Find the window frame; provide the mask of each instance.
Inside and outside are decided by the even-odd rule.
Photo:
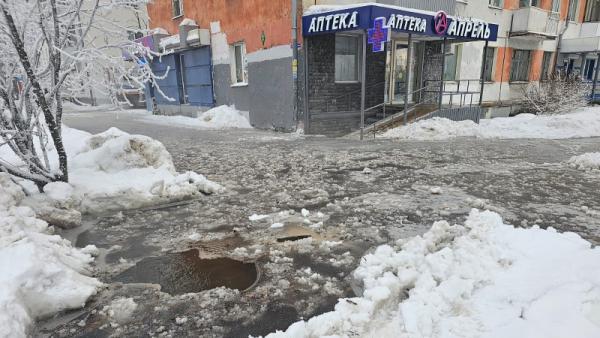
[[[356,80],[338,80],[337,63],[337,58],[338,52],[336,46],[336,41],[334,41],[334,82],[338,84],[350,84],[361,83],[361,79],[362,67],[361,62],[363,50],[362,43],[362,36],[354,34],[335,34],[335,39],[337,40],[338,37],[347,38],[351,38],[356,40],[355,68],[356,68]],[[347,53],[342,55],[348,55]]]
[[[454,58],[454,69],[453,76],[452,78],[448,78],[446,77],[448,69],[449,69],[447,64],[446,63],[448,60],[448,54],[444,53],[444,68],[443,81],[458,81],[459,79],[460,68],[460,64],[462,57],[462,44],[454,44],[452,48],[454,48],[454,52],[450,55]]]
[[[488,6],[492,8],[499,9],[503,9],[504,5],[504,0],[488,0]],[[491,2],[496,2],[499,4],[494,4]]]
[[[230,46],[230,57],[233,62],[230,62],[231,76],[231,86],[243,86],[248,85],[248,75],[247,64],[246,49],[246,45],[245,41],[238,41]],[[240,54],[240,65],[237,64],[236,48],[239,48]],[[242,80],[238,82],[238,70],[241,65],[241,74]]]
[[[571,22],[576,22],[578,18],[578,14],[580,5],[580,0],[571,0],[569,1],[568,14],[566,19],[570,21]],[[570,10],[572,9],[571,6],[574,6],[574,10]]]
[[[184,14],[183,1],[185,0],[171,0],[172,10],[172,19],[176,19],[183,16]],[[178,7],[178,13],[175,12],[176,7],[175,5],[176,1],[179,6]]]
[[[488,66],[486,66],[486,72],[483,74],[484,78],[484,82],[494,82],[494,73],[496,61],[497,51],[497,47],[493,47],[487,46],[488,50],[486,52],[486,58],[490,58],[490,54],[491,56],[491,63],[488,68]],[[489,61],[484,59],[483,62],[486,62]],[[489,70],[489,80],[487,76]]]
[[[531,68],[531,61],[532,51],[530,50],[518,49],[514,49],[511,61],[511,68],[509,82],[513,83],[524,82],[529,82],[529,75]],[[517,53],[526,53],[526,60],[522,60],[521,58],[517,58]],[[515,71],[515,61],[518,60],[517,66],[519,68]],[[525,64],[526,65],[525,72],[521,68]],[[524,74],[519,74],[522,72]],[[526,61],[526,63],[523,62]]]
[[[586,5],[583,22],[585,23],[592,22],[600,22],[600,1],[598,0],[587,0]],[[598,10],[596,11],[596,15],[595,20],[592,20],[592,9],[594,8],[594,4],[597,5]]]
[[[519,0],[519,8],[523,8],[532,7],[541,8],[541,0]],[[527,2],[527,4],[522,4],[523,2]],[[536,2],[536,4],[531,4],[534,2]]]
[[[552,62],[553,64],[553,54],[555,54],[551,51],[544,51],[543,53],[540,78],[541,82],[542,81],[548,80],[550,76],[550,71],[553,67]]]

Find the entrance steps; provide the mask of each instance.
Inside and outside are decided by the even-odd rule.
[[[390,115],[388,114],[383,118],[383,110],[365,120],[365,127],[363,131],[364,135],[370,134],[374,135],[396,127],[404,125],[405,115],[404,106],[400,105],[386,105],[386,113],[390,111],[396,111]],[[406,122],[407,124],[415,122],[420,119],[437,110],[438,110],[438,105],[427,104],[429,105],[419,105],[408,108],[406,112]],[[358,130],[346,135],[345,137],[352,138],[356,138],[360,136],[360,130]]]

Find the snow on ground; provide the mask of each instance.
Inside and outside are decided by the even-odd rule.
[[[82,307],[90,296],[94,294],[101,283],[88,276],[90,272],[90,264],[93,260],[92,254],[98,249],[92,246],[81,249],[73,248],[70,242],[52,233],[52,228],[45,222],[37,218],[35,212],[29,207],[20,205],[25,197],[22,188],[13,182],[7,174],[0,173],[0,337],[26,337],[28,329],[35,319],[68,309]]]
[[[131,135],[115,128],[93,135],[86,132],[64,126],[62,130],[64,143],[69,159],[69,185],[61,182],[48,184],[44,189],[46,195],[35,195],[35,189],[30,189],[33,194],[27,203],[42,213],[51,214],[52,208],[48,209],[48,198],[56,207],[76,209],[83,212],[99,212],[109,210],[136,208],[162,202],[178,200],[203,193],[210,194],[223,190],[221,186],[207,179],[202,175],[193,172],[177,173],[170,154],[160,142],[142,135]],[[0,149],[0,156],[13,162],[18,161],[6,146]],[[58,167],[55,151],[51,148],[49,157],[53,168]]]
[[[270,333],[269,338],[330,336],[335,337],[520,337],[538,338],[565,337],[600,337],[600,250],[573,233],[558,233],[552,228],[543,230],[536,226],[528,229],[515,228],[504,223],[497,213],[473,210],[464,225],[450,225],[444,221],[436,222],[428,232],[421,236],[399,241],[396,247],[384,245],[364,257],[354,275],[364,291],[361,297],[340,300],[333,311],[293,324],[284,332]]]
[[[177,173],[170,155],[162,143],[142,135],[131,135],[114,128],[99,134],[82,137],[81,131],[66,128],[64,132],[67,143],[67,151],[70,156],[70,183],[74,186],[76,197],[81,199],[81,210],[85,212],[90,211],[100,211],[108,209],[126,209],[144,206],[155,203],[181,199],[201,193],[212,193],[220,191],[222,187],[199,174],[193,172]],[[78,141],[74,141],[71,133],[77,134]]]
[[[530,114],[521,114],[514,117],[487,119],[481,120],[479,125],[471,121],[461,121],[457,122],[442,118],[434,118],[423,120],[409,125],[391,129],[382,134],[384,138],[392,138],[422,140],[441,140],[459,137],[494,138],[507,139],[526,138],[559,139],[590,137],[600,136],[600,107],[590,107],[574,113],[559,115],[546,115],[538,116]]]
[[[248,112],[240,111],[231,106],[221,105],[223,106],[216,107],[205,112],[199,113],[197,118],[181,116],[148,115],[143,117],[143,121],[164,125],[169,125],[182,127],[188,127],[206,129],[234,129],[232,128],[243,129],[252,128],[251,123],[250,125]]]
[[[571,157],[568,161],[569,165],[575,168],[583,170],[600,170],[600,152],[596,152],[592,153],[587,153],[580,155]]]

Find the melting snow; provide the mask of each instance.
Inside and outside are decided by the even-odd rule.
[[[334,336],[339,337],[527,337],[531,338],[566,337],[600,337],[600,250],[573,233],[559,233],[551,228],[544,230],[537,227],[522,229],[505,224],[497,213],[473,210],[464,225],[451,225],[444,221],[436,222],[428,232],[421,236],[399,241],[396,246],[383,245],[364,257],[353,276],[363,287],[362,297],[340,300],[333,311],[291,325],[286,332],[270,333],[269,338]]]
[[[528,138],[553,139],[560,139],[590,137],[600,136],[600,107],[591,107],[581,111],[562,115],[546,115],[538,116],[530,114],[521,114],[514,117],[487,119],[481,120],[479,125],[471,121],[461,121],[457,122],[442,118],[433,118],[420,121],[409,125],[391,129],[382,134],[382,137],[389,138],[424,140],[441,140],[459,137],[494,138],[505,139]]]

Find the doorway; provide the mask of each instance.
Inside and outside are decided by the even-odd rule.
[[[399,40],[393,40],[390,44],[391,48],[388,52],[387,58],[386,77],[388,80],[388,87],[386,93],[386,102],[393,104],[404,104],[406,92],[407,88],[409,93],[413,92],[414,85],[415,67],[414,56],[415,44],[413,43],[410,49],[410,55],[407,41]],[[412,103],[413,99],[411,94],[408,98],[408,103]]]

